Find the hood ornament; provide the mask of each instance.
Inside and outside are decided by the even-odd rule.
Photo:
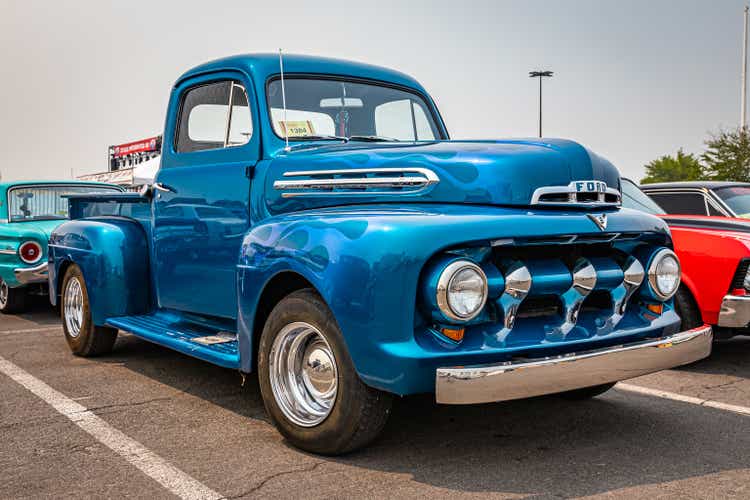
[[[607,227],[607,215],[603,213],[601,214],[587,214],[588,217],[598,226],[600,230],[604,231]]]

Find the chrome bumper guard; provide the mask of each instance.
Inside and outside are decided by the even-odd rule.
[[[722,301],[718,322],[718,326],[732,328],[742,328],[747,327],[750,323],[750,296],[743,296],[725,295]]]
[[[27,284],[46,282],[48,278],[48,266],[47,261],[34,267],[28,268],[16,268],[14,271],[15,279],[23,285],[29,285]]]
[[[690,363],[706,357],[711,353],[713,335],[710,325],[704,326],[661,338],[553,357],[512,361],[501,364],[438,368],[436,375],[436,399],[439,404],[467,404],[493,402],[517,399],[556,393],[624,380]]]

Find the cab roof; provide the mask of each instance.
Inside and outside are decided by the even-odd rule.
[[[679,182],[665,182],[645,184],[641,185],[640,187],[645,190],[651,189],[676,188],[695,188],[716,189],[728,187],[743,186],[750,186],[750,183],[727,181],[681,181]]]
[[[415,89],[421,92],[426,93],[418,81],[410,76],[398,71],[368,64],[339,59],[305,55],[283,54],[284,74],[314,74],[344,76],[387,82]],[[245,72],[253,77],[256,85],[263,85],[267,79],[280,73],[279,58],[279,53],[257,53],[231,56],[211,61],[197,66],[184,73],[177,81],[175,85],[179,85],[185,79],[209,72],[224,70],[237,70]]]

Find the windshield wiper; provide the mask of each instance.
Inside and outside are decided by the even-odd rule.
[[[372,135],[354,135],[349,137],[349,140],[353,141],[374,142],[399,142],[399,140],[394,138],[382,136]]]
[[[293,140],[339,140],[344,142],[348,142],[349,138],[343,136],[329,135],[308,135],[304,136],[298,136],[293,138]]]

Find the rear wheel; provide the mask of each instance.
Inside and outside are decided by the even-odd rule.
[[[356,372],[335,319],[322,298],[311,289],[296,291],[280,301],[272,311],[264,327],[260,341],[258,360],[258,371],[261,392],[267,412],[281,434],[295,446],[310,452],[333,455],[349,452],[366,445],[378,435],[387,421],[391,405],[391,396],[364,384]]]
[[[26,288],[22,287],[14,288],[9,287],[7,283],[0,278],[0,313],[7,314],[13,314],[23,312],[26,308],[28,295]]]
[[[84,278],[80,269],[77,265],[73,264],[66,271],[63,281],[60,307],[64,333],[67,342],[72,352],[76,355],[86,357],[95,356],[111,352],[117,336],[117,330],[106,327],[95,326],[92,321],[88,294]]]

